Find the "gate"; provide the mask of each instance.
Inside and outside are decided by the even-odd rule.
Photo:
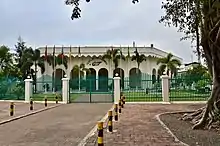
[[[69,83],[69,88],[70,102],[87,103],[109,103],[113,102],[113,79],[107,78],[101,78],[97,79],[92,77],[89,77],[85,79],[71,79]]]

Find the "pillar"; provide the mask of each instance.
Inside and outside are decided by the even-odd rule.
[[[168,75],[164,75],[160,78],[162,78],[162,94],[163,102],[169,102],[170,101],[169,98],[169,76]]]
[[[114,103],[117,104],[118,104],[118,102],[120,98],[120,76],[119,78],[116,74],[116,77],[113,78],[114,82]]]
[[[32,96],[32,82],[33,80],[29,78],[24,80],[25,84],[25,101],[28,102],[30,101],[30,97]]]
[[[66,104],[68,104],[70,102],[69,87],[69,78],[65,77],[63,78],[62,79],[62,101]]]

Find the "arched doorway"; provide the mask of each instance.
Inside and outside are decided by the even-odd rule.
[[[86,91],[88,92],[97,90],[96,89],[96,70],[92,68],[89,68],[89,71],[86,72]]]
[[[130,88],[141,88],[141,73],[140,69],[136,68],[132,68],[131,70],[130,68],[129,75],[129,84]]]
[[[62,90],[62,78],[64,77],[65,73],[65,71],[61,69],[56,69],[55,71],[55,76],[53,71],[53,75],[54,77],[53,81],[53,85],[55,85],[55,88],[54,86],[55,90],[55,91],[59,91]]]
[[[157,79],[156,78],[156,70],[157,69],[153,68],[152,73],[152,84],[155,84]]]
[[[99,81],[99,85],[98,88],[99,86],[99,91],[106,92],[104,91],[108,91],[108,70],[104,68],[101,68],[98,73],[99,79],[98,77]]]
[[[113,72],[113,75],[115,78],[116,72],[120,78],[121,78],[120,83],[122,89],[124,89],[124,70],[120,68],[116,68]]]
[[[76,90],[81,90],[82,86],[81,81],[83,78],[83,74],[81,71],[80,75],[81,75],[80,79],[81,79],[79,83],[79,70],[73,69],[72,68],[70,75],[70,88]],[[80,89],[79,87],[80,84]]]

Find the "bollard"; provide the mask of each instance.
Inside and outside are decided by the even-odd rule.
[[[33,99],[31,97],[30,102],[30,110],[33,110]]]
[[[45,103],[45,107],[47,107],[47,100],[48,102],[46,95],[44,99]]]
[[[109,132],[113,132],[113,124],[112,120],[113,118],[112,111],[108,111],[108,128]]]
[[[119,101],[119,105],[118,103],[119,107],[118,112],[121,113],[122,113],[121,108],[122,108],[121,105],[121,98]]]
[[[103,123],[101,120],[100,123],[99,121],[97,125],[98,129],[97,127],[98,133],[98,139],[97,140],[98,146],[104,146],[103,139]]]
[[[122,99],[123,97],[123,103],[125,106],[125,96],[123,95]]]
[[[55,99],[57,105],[58,103],[58,95],[56,93]]]
[[[114,106],[115,115],[114,113],[114,120],[117,121],[118,121],[118,105],[116,103]]]
[[[10,104],[10,116],[13,116],[14,114],[14,103],[12,101]]]
[[[124,108],[123,96],[120,101],[121,103],[121,108]]]

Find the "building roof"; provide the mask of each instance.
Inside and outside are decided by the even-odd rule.
[[[104,54],[105,54],[106,51],[110,49],[120,48],[122,49],[122,53],[126,56],[128,55],[128,49],[130,53],[130,55],[133,55],[136,47],[140,54],[144,54],[147,56],[162,58],[160,57],[166,57],[168,53],[166,52],[151,46],[152,47],[139,46],[135,47],[121,46],[79,46],[81,47],[71,47],[71,55],[74,57],[79,56],[79,48],[80,48],[81,57],[82,56],[86,56],[84,57],[91,56],[100,56]],[[63,46],[63,51],[65,55],[69,55],[70,53],[70,46],[66,47],[67,46]],[[55,49],[55,55],[57,55],[61,53],[62,51],[62,46],[56,46]],[[49,54],[53,54],[53,46],[47,46],[47,52]],[[40,47],[37,49],[39,49],[42,55],[46,54],[45,53],[45,49],[46,47]],[[179,57],[174,55],[174,57],[182,62],[183,60],[183,59]]]

